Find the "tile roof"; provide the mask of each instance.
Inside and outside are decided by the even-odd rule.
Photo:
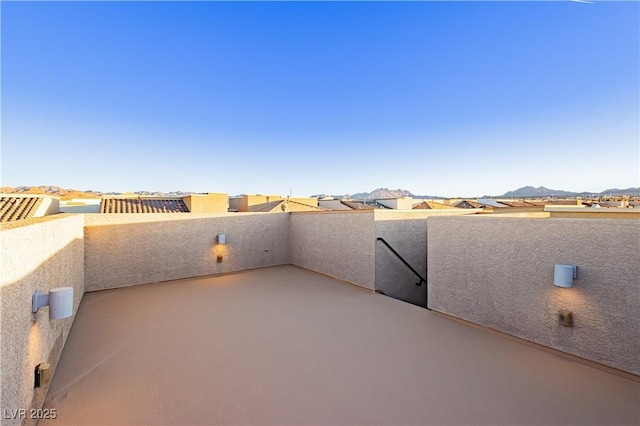
[[[536,204],[522,200],[514,200],[510,201],[499,201],[500,203],[505,205],[509,207],[526,207],[541,206],[538,204]]]
[[[484,205],[495,208],[505,208],[508,207],[504,204],[496,200],[492,199],[479,199],[477,202]]]
[[[43,199],[42,197],[2,196],[0,199],[0,222],[6,222],[29,218],[33,217]]]
[[[607,202],[604,202],[594,201],[592,202],[584,202],[583,204],[589,207],[593,208],[594,206],[598,206],[601,208],[616,208],[620,206],[618,205]]]
[[[101,203],[100,208],[100,213],[164,213],[189,212],[188,208],[181,198],[145,198],[140,197],[136,198],[104,198]]]
[[[574,206],[578,206],[578,204],[577,200],[546,200],[541,202],[544,205],[563,205]],[[529,201],[532,203],[537,204],[537,202],[533,201],[534,202]]]
[[[413,209],[451,209],[456,207],[452,206],[434,202],[428,202],[424,201],[420,203],[413,207]]]
[[[468,200],[463,200],[456,204],[455,205],[456,208],[484,208],[488,207],[487,205],[479,203],[474,201]]]
[[[344,200],[340,200],[341,204],[345,205],[353,210],[373,210],[375,207],[372,205],[365,204],[360,202],[348,201]]]

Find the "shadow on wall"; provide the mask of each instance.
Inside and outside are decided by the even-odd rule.
[[[427,283],[423,282],[419,287],[416,283],[421,281],[413,272],[380,241],[376,241],[375,252],[375,287],[386,295],[422,307],[426,307]],[[400,220],[376,220],[376,237],[381,237],[417,271],[422,277],[426,278],[427,270],[427,217],[422,219]]]
[[[82,239],[73,239],[72,241],[22,277],[10,283],[4,283],[0,290],[0,313],[1,317],[0,334],[2,343],[0,361],[0,406],[5,410],[25,409],[38,408],[42,406],[48,387],[34,388],[34,370],[39,363],[48,362],[54,372],[84,292],[84,245]],[[68,286],[74,287],[73,316],[65,319],[49,320],[49,306],[41,308],[36,314],[32,313],[32,295],[35,290],[45,293],[53,288]],[[3,418],[2,425],[22,424],[23,420]],[[4,263],[14,261],[9,253],[2,253]],[[27,417],[26,421],[36,423]]]
[[[242,216],[226,216],[196,219],[85,226],[86,291],[92,291],[215,274],[225,273],[289,263],[289,215],[258,214]],[[216,237],[219,232],[227,235],[226,245],[217,244]]]

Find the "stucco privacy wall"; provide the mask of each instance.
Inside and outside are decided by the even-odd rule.
[[[429,304],[433,309],[550,347],[635,374],[640,374],[640,235],[640,222],[629,220],[608,220],[499,218],[483,216],[479,217],[452,217],[430,218],[428,222],[428,256]],[[553,286],[554,266],[557,262],[578,266],[578,278],[570,290]],[[575,326],[570,328],[559,325],[557,316],[560,309],[572,310]]]
[[[374,289],[375,271],[375,228],[373,212],[334,212],[312,213],[297,212],[290,214],[290,229],[291,263],[314,271],[370,289]]]
[[[86,270],[86,291],[92,291],[213,274],[225,273],[289,263],[289,214],[266,214],[268,213],[205,215],[175,213],[151,215],[119,214],[101,215],[97,218],[88,218],[85,228]],[[226,233],[226,245],[220,245],[215,242],[218,233]],[[216,262],[219,255],[223,257],[222,263]]]
[[[29,409],[42,407],[48,386],[34,390],[34,370],[37,364],[48,361],[54,371],[73,321],[73,317],[59,320],[49,320],[49,307],[43,307],[34,315],[31,311],[32,294],[36,289],[45,294],[52,288],[70,286],[74,288],[74,316],[84,292],[84,268],[83,217],[75,215],[58,215],[51,217],[24,220],[20,224],[0,225],[0,337],[1,341],[0,364],[0,406],[3,410],[3,425],[23,424],[20,418],[10,419],[4,410]],[[26,424],[33,424],[28,418]]]

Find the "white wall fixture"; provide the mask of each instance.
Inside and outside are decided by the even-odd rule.
[[[61,319],[69,317],[73,314],[73,287],[60,287],[52,289],[48,294],[44,294],[36,290],[32,296],[32,312],[36,313],[38,309],[44,306],[49,306],[49,319]]]
[[[218,233],[220,234],[217,234],[217,243],[223,245],[227,244],[226,243],[226,234],[222,233]]]
[[[569,288],[573,288],[573,280],[577,278],[577,266],[573,265],[563,264],[556,264],[554,274],[554,285],[558,287]]]

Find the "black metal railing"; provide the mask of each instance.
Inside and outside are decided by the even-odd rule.
[[[427,280],[423,277],[403,258],[385,239],[381,237],[377,237],[377,240],[382,242],[395,256],[417,276],[419,280],[415,285],[420,286],[423,282],[427,285]],[[428,289],[426,289],[426,296],[425,305],[426,309],[430,309],[428,306]]]

